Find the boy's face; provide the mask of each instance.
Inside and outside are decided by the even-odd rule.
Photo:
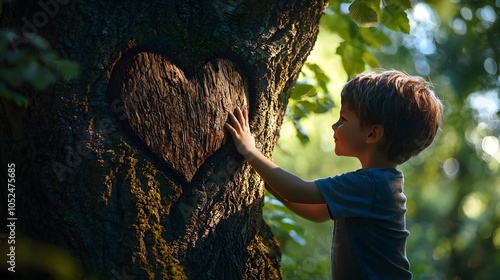
[[[366,141],[367,128],[361,127],[357,114],[350,109],[348,105],[344,104],[341,107],[339,120],[331,126],[334,131],[335,153],[340,156],[351,156],[359,158],[365,150],[367,146]]]

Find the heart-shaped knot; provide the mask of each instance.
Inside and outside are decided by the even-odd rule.
[[[122,63],[121,86],[116,87],[120,93],[113,95],[122,101],[126,118],[131,129],[144,143],[147,147],[172,167],[178,173],[183,175],[190,182],[198,168],[203,164],[205,160],[222,146],[224,139],[224,124],[227,120],[229,110],[233,111],[236,106],[246,106],[246,100],[244,80],[237,67],[230,60],[216,59],[209,62],[193,74],[188,76],[168,59],[161,54],[146,52],[139,52],[129,57],[127,63]]]

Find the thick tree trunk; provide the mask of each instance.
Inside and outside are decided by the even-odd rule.
[[[81,262],[88,273],[114,279],[120,275],[142,279],[281,279],[279,246],[262,219],[263,182],[238,154],[223,127],[228,113],[238,106],[249,106],[252,129],[259,147],[269,157],[276,142],[290,92],[302,65],[313,46],[318,30],[319,20],[327,1],[249,1],[245,0],[183,1],[114,1],[44,0],[28,4],[16,1],[4,5],[2,27],[16,28],[24,33],[35,32],[45,37],[58,52],[81,65],[82,73],[77,79],[61,83],[46,92],[30,94],[30,106],[25,112],[4,101],[0,103],[1,163],[3,177],[7,172],[7,163],[15,163],[17,180],[16,195],[17,235],[58,245],[72,252]],[[2,191],[2,214],[6,209],[6,193]],[[22,40],[13,41],[13,47],[21,47]]]

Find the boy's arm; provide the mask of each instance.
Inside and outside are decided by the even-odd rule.
[[[288,201],[284,199],[277,193],[272,190],[273,189],[268,188],[268,191],[272,194],[278,199],[288,208],[298,215],[306,219],[319,223],[327,221],[331,219],[326,204],[312,204],[296,203]]]
[[[288,202],[284,202],[285,206],[291,210],[298,215],[304,218],[314,222],[320,223],[331,220],[326,204],[308,204]]]
[[[229,130],[236,145],[238,152],[243,155],[250,164],[265,181],[273,194],[277,194],[284,202],[303,204],[325,204],[325,201],[314,182],[303,180],[295,175],[286,171],[275,164],[261,153],[255,146],[255,141],[250,132],[248,118],[248,111],[236,107],[235,114],[229,113],[232,125],[226,123],[226,128]]]

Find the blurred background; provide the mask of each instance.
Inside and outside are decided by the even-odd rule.
[[[442,128],[431,147],[399,167],[405,174],[405,193],[408,199],[407,223],[411,234],[408,240],[407,253],[415,279],[498,279],[500,271],[500,176],[498,172],[500,159],[499,138],[499,101],[500,0],[473,1],[450,0],[413,2],[413,10],[407,10],[408,22],[385,18],[377,27],[359,28],[348,15],[348,6],[351,1],[332,1],[322,20],[320,35],[289,103],[286,121],[283,126],[279,142],[274,152],[274,160],[283,167],[307,179],[331,176],[360,168],[357,159],[338,157],[334,154],[331,125],[338,119],[341,86],[353,75],[371,68],[398,69],[413,75],[421,75],[434,84],[436,93],[444,102],[445,112]],[[306,221],[290,212],[272,197],[267,197],[265,212],[268,222],[281,243],[283,252],[283,270],[285,279],[330,279],[330,249],[332,222],[318,224]],[[393,30],[405,31],[405,24],[409,24],[410,30],[407,34]]]

